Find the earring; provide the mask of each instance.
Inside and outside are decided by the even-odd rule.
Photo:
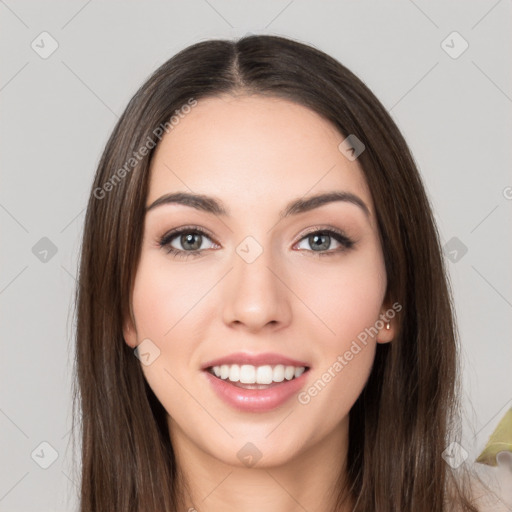
[[[387,329],[385,330],[390,330],[390,322],[387,322],[385,328]]]

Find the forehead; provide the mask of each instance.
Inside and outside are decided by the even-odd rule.
[[[237,204],[240,209],[280,205],[288,199],[336,190],[354,193],[363,199],[373,216],[373,205],[363,172],[358,162],[348,160],[337,148],[345,137],[328,121],[306,107],[285,99],[259,96],[224,96],[202,99],[186,114],[181,115],[179,121],[162,139],[158,145],[152,161],[149,192],[146,204],[150,204],[163,194],[176,191],[202,193],[222,198],[235,209]]]

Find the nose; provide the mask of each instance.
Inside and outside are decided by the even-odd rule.
[[[233,255],[233,268],[226,277],[223,301],[223,319],[226,325],[239,328],[244,328],[250,332],[257,332],[263,329],[276,330],[289,324],[291,317],[290,297],[291,291],[286,285],[287,281],[286,272],[282,270],[282,265],[272,257],[271,251],[265,249],[254,261],[250,262],[235,251]]]

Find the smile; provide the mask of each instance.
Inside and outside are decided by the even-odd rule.
[[[268,385],[285,381],[289,381],[302,375],[307,368],[303,366],[296,366],[279,364],[274,366],[269,365],[257,366],[246,364],[241,365],[235,364],[229,365],[225,364],[208,368],[208,371],[223,380],[228,380],[236,385],[237,383],[248,389],[264,389]],[[243,386],[252,384],[261,385],[261,387],[253,386]]]

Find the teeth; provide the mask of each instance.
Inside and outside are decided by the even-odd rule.
[[[249,384],[256,383],[256,368],[251,365],[243,365],[240,367],[239,378],[239,382]],[[230,380],[232,380],[231,377],[231,371],[230,374]],[[235,376],[236,378],[236,373]]]
[[[287,366],[285,367],[284,376],[286,380],[290,380],[295,377],[294,376],[295,371],[295,367],[291,366]]]
[[[296,367],[295,370],[294,377],[296,378],[300,376],[305,370],[305,368],[303,367]]]
[[[240,375],[240,367],[237,365],[232,365],[230,368],[228,377],[230,381],[236,382],[239,381]]]
[[[232,365],[225,365],[215,366],[211,368],[211,372],[216,376],[224,380],[228,379],[232,382],[239,382],[243,384],[270,384],[273,382],[282,382],[285,380],[291,380],[300,376],[305,371],[306,367],[285,366],[280,364],[273,367],[269,365],[260,366],[246,365],[248,364],[240,365],[234,364]]]
[[[220,376],[223,380],[224,379],[228,378],[229,372],[229,366],[227,365],[222,365],[220,368]]]
[[[273,376],[273,372],[272,367],[267,365],[268,366],[261,366],[256,369],[256,382],[259,384],[269,384],[272,382]]]
[[[273,381],[276,382],[281,382],[284,380],[285,372],[285,367],[282,365],[278,365],[274,368],[273,373]]]

